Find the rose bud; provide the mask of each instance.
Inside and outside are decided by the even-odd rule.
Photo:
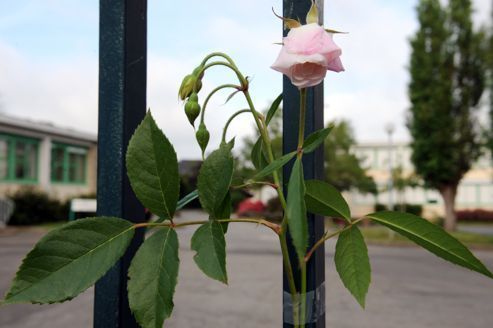
[[[190,96],[190,95],[193,91],[194,85],[197,79],[195,75],[191,74],[187,75],[186,75],[182,81],[181,85],[179,89],[179,99],[184,100]]]
[[[190,95],[190,96],[188,100],[185,105],[185,112],[189,121],[193,127],[196,119],[200,114],[201,108],[199,103],[198,102],[198,97],[196,93],[195,92]]]
[[[283,46],[277,59],[271,68],[288,76],[293,84],[300,89],[317,85],[325,78],[327,70],[338,72],[344,71],[340,57],[342,51],[334,42],[332,38],[332,34],[327,32],[323,27],[315,23],[313,23],[290,29],[288,34],[283,40]]]
[[[201,123],[196,133],[196,139],[202,151],[202,157],[204,157],[204,154],[209,141],[210,135],[204,123]]]

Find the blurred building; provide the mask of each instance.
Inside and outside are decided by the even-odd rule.
[[[0,114],[0,196],[13,192],[23,186],[33,186],[45,191],[54,197],[62,199],[70,198],[78,195],[96,193],[97,136],[95,135],[55,126],[51,124],[13,117]]]
[[[394,143],[389,152],[389,143],[360,143],[352,149],[358,157],[362,159],[364,167],[369,168],[368,172],[374,179],[378,187],[379,192],[378,196],[360,194],[356,192],[347,193],[347,196],[355,215],[361,215],[373,211],[375,203],[387,205],[389,201],[389,179],[390,175],[389,164],[390,153],[393,168],[402,167],[402,176],[408,176],[415,172],[411,160],[412,149],[405,143]],[[456,203],[457,209],[493,209],[493,170],[491,158],[489,154],[482,156],[474,165],[472,169],[467,173],[459,185]],[[443,215],[443,204],[440,194],[433,190],[428,190],[421,187],[406,187],[403,191],[396,190],[394,185],[391,198],[396,205],[402,202],[422,205],[424,209],[424,215],[429,217]]]

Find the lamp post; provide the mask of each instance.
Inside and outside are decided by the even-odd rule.
[[[388,207],[389,211],[394,209],[393,188],[393,163],[392,159],[393,149],[392,136],[395,130],[395,128],[394,124],[389,122],[385,125],[385,130],[388,135],[388,168],[389,172],[388,187]]]

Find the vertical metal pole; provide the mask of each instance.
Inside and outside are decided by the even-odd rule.
[[[307,309],[316,309],[312,319],[305,326],[311,328],[325,328],[325,265],[325,249],[322,245],[313,255],[307,267],[307,292],[310,296],[307,300]],[[283,152],[287,153],[296,150],[298,138],[297,134],[299,121],[299,90],[293,86],[288,78],[284,75],[283,84]],[[315,87],[308,89],[305,134],[307,135],[314,131],[323,128],[324,121],[323,116],[324,100],[323,83]],[[304,174],[306,179],[322,179],[324,174],[323,146],[315,152],[303,156]],[[283,0],[283,17],[299,18],[303,21],[311,5],[311,0]],[[310,214],[307,218],[309,229],[309,247],[321,238],[324,232],[324,218]],[[288,234],[289,251],[299,291],[300,274],[297,257]],[[285,188],[286,188],[292,165],[286,166],[283,172]],[[317,1],[321,23],[323,18],[323,1]],[[284,273],[284,292],[289,294],[289,287]],[[284,322],[283,327],[293,327],[292,324]],[[288,31],[283,29],[284,36]]]
[[[144,210],[132,192],[125,169],[125,154],[129,140],[135,129],[146,113],[147,27],[147,0],[100,0],[100,39],[99,68],[99,123],[98,146],[98,215],[122,217],[134,222],[142,222],[144,218]],[[143,232],[139,231],[124,256],[95,286],[94,328],[116,328],[139,327],[129,309],[126,289],[128,268],[132,258],[143,239]]]

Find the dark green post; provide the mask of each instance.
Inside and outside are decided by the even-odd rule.
[[[145,115],[146,109],[147,33],[147,0],[100,0],[100,35],[99,58],[99,123],[98,146],[98,215],[122,217],[134,222],[142,222],[144,218],[144,209],[137,200],[131,189],[126,173],[125,164],[125,154],[129,140],[135,129]],[[124,256],[95,286],[94,328],[122,328],[139,327],[129,309],[126,289],[127,281],[127,270],[132,258],[143,239],[143,232],[139,231],[136,235],[131,245]]]
[[[307,321],[306,328],[325,328],[325,251],[323,245],[315,252],[307,266]],[[298,139],[297,135],[299,120],[299,90],[293,86],[288,78],[284,75],[283,84],[283,152],[288,153],[296,150]],[[314,131],[323,128],[324,120],[323,114],[324,100],[323,83],[315,87],[308,89],[305,134],[307,135]],[[320,147],[316,152],[303,156],[304,174],[306,179],[322,179],[324,174],[323,163],[323,147]],[[283,17],[300,18],[303,24],[306,15],[311,5],[311,0],[283,0]],[[309,248],[322,237],[324,230],[324,221],[322,217],[309,214],[307,218],[309,229]],[[300,275],[297,257],[288,234],[289,251],[296,281],[300,281]],[[290,175],[291,166],[285,166],[283,174],[284,178],[285,190],[287,190],[287,182]],[[319,18],[322,23],[323,17],[323,1],[316,1],[319,9]],[[289,315],[284,314],[284,328],[294,327],[289,322]],[[289,293],[288,284],[284,274],[284,295]],[[289,309],[289,304],[285,303],[290,297],[284,297],[284,310]],[[284,29],[283,32],[285,36],[288,31]],[[299,282],[296,287],[299,289]]]

